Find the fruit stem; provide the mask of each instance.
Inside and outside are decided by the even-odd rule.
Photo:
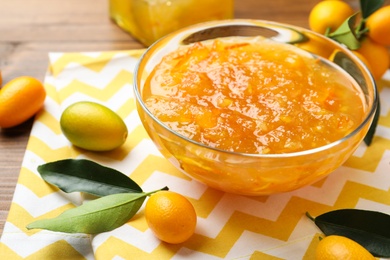
[[[325,32],[324,35],[328,37],[329,37],[329,36],[331,32],[331,27],[327,27]]]
[[[369,30],[370,29],[365,26],[365,21],[366,23],[365,19],[361,19],[355,31],[356,35],[356,37],[360,40]]]

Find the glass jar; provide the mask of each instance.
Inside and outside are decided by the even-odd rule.
[[[194,24],[207,21],[229,19],[233,18],[234,12],[233,0],[109,0],[110,16],[121,28],[130,33],[143,44],[147,46],[151,45],[155,41],[169,33],[181,28]]]

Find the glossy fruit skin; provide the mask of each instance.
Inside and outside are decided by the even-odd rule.
[[[376,42],[385,46],[390,46],[390,6],[386,6],[379,9],[368,17],[366,23],[366,27],[369,29],[368,34],[369,37]]]
[[[376,258],[362,246],[356,242],[346,237],[334,235],[329,235],[331,236],[327,236],[320,241],[316,249],[316,260],[353,260],[357,259],[362,260],[373,260]]]
[[[168,243],[175,244],[184,242],[192,236],[196,228],[197,218],[195,210],[189,200],[180,194],[169,191],[160,191],[150,196],[145,207],[145,218],[149,227],[155,235],[157,237],[161,240]]]
[[[390,59],[387,48],[384,46],[375,42],[368,37],[365,37],[361,42],[360,48],[356,50],[360,54],[365,57],[369,65],[370,70],[375,79],[380,79],[389,67],[390,63]]]
[[[126,125],[120,116],[108,108],[98,103],[85,101],[81,101],[71,105],[64,110],[61,116],[60,121],[61,130],[68,140],[74,145],[83,149],[93,151],[109,151],[119,147],[125,142],[128,134],[128,131]]]
[[[356,51],[352,51],[366,66],[368,69],[369,70],[371,71],[371,69],[372,71],[371,66],[367,59],[360,53]]]
[[[330,32],[332,32],[338,28],[346,19],[354,13],[353,9],[346,3],[342,1],[334,0],[330,0],[326,1],[322,1],[315,5],[311,11],[309,15],[309,26],[312,31],[322,34],[326,34],[327,28],[330,28]]]
[[[21,76],[10,81],[1,88],[0,93],[0,127],[7,128],[16,126],[26,121],[38,112],[42,108],[46,95],[45,89],[41,82],[32,77],[26,76]]]

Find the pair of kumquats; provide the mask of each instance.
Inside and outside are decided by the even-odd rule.
[[[362,34],[358,37],[360,42],[360,47],[356,49],[352,50],[367,66],[375,78],[377,79],[381,78],[390,66],[390,57],[388,47],[390,47],[390,6],[382,6],[374,12],[364,19],[360,18],[360,28],[357,26],[357,34]],[[323,0],[314,6],[311,11],[309,17],[309,25],[311,30],[318,33],[328,35],[335,31],[340,26],[349,18],[354,15],[356,11],[346,2],[339,0]]]
[[[93,102],[77,102],[69,107],[63,112],[60,123],[65,136],[75,145],[86,150],[97,151],[105,151],[112,150],[122,145],[125,141],[127,137],[127,127],[121,118],[111,110],[104,106]],[[46,96],[46,92],[42,83],[38,80],[32,77],[26,76],[21,76],[6,83],[0,90],[0,128],[9,128],[14,127],[24,122],[36,114],[42,107]],[[2,82],[0,74],[0,87]]]

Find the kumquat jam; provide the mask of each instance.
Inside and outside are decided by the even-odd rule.
[[[254,154],[275,154],[296,152],[320,147],[340,139],[349,134],[362,122],[366,108],[363,99],[363,93],[352,78],[330,62],[314,56],[291,45],[260,38],[247,41],[217,39],[184,47],[165,56],[148,77],[143,93],[143,98],[148,109],[153,114],[170,128],[184,136],[211,147],[229,151]]]

